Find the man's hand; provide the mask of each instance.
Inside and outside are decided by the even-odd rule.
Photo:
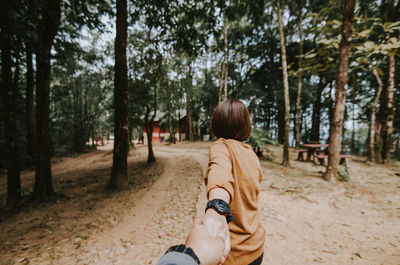
[[[201,223],[203,225],[207,228],[208,233],[213,236],[216,237],[222,238],[224,241],[224,248],[223,255],[220,260],[220,264],[223,264],[230,251],[230,236],[227,222],[226,221],[226,217],[218,213],[213,209],[209,208],[206,212],[205,216],[202,218]]]
[[[186,247],[192,248],[195,253],[198,257],[202,265],[213,265],[220,264],[222,258],[224,253],[225,244],[224,240],[221,236],[217,236],[211,235],[208,231],[206,226],[202,225],[197,225],[191,232],[188,236],[185,243]]]

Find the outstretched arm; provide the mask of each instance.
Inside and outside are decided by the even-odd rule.
[[[200,222],[207,227],[208,232],[212,235],[216,237],[220,237],[224,239],[225,248],[224,249],[223,256],[220,261],[221,265],[224,262],[230,251],[230,236],[227,222],[226,217],[220,214],[212,208],[208,208],[204,216]],[[230,201],[230,195],[225,189],[221,188],[215,188],[209,191],[209,200],[218,199],[224,200],[228,205]]]

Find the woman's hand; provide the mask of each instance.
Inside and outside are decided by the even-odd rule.
[[[230,236],[227,222],[226,221],[226,217],[216,212],[214,209],[211,208],[206,211],[205,215],[202,219],[200,223],[206,227],[209,234],[215,237],[219,237],[223,239],[225,243],[225,247],[224,249],[223,256],[218,264],[223,264],[230,251]]]
[[[216,237],[209,234],[206,227],[203,225],[197,225],[192,231],[187,238],[186,243],[185,243],[187,247],[191,247],[199,259],[202,265],[215,265],[220,262],[223,255],[224,250],[225,246],[225,241],[220,237]]]

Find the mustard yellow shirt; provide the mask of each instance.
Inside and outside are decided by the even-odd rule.
[[[262,178],[262,174],[259,160],[250,146],[237,140],[220,138],[210,146],[209,153],[209,160],[208,169],[204,177],[206,186],[207,196],[210,190],[214,188],[223,188],[230,194],[231,200],[230,204],[234,220],[229,225],[231,244],[231,250],[224,264],[246,265],[250,263],[259,257],[263,253],[265,237],[265,230],[261,224],[261,220],[258,208],[258,199],[260,191],[260,185]]]

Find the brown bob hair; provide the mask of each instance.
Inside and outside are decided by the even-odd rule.
[[[242,141],[246,140],[249,136],[251,131],[251,123],[249,113],[247,108],[243,102],[237,99],[226,99],[219,104],[216,108],[212,116],[211,121],[211,129],[213,134],[218,138],[233,139],[237,140]]]

